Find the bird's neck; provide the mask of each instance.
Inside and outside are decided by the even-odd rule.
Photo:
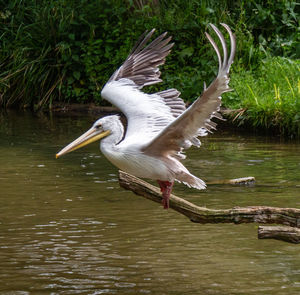
[[[101,151],[105,154],[108,152],[113,151],[117,149],[117,144],[122,140],[124,132],[124,128],[122,123],[119,121],[117,121],[112,128],[111,133],[110,135],[106,137],[101,140],[100,145]]]

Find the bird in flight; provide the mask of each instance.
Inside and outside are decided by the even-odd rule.
[[[221,23],[229,35],[230,43],[230,54],[228,51],[224,36],[216,26],[209,24],[220,41],[223,54],[221,54],[217,45],[209,34],[205,33],[209,41],[217,54],[219,66],[217,77],[208,87],[204,86],[203,94],[187,109],[184,102],[180,97],[180,92],[173,88],[151,94],[144,93],[140,90],[145,86],[161,82],[159,66],[164,64],[166,58],[174,44],[170,43],[171,38],[164,33],[149,43],[155,29],[143,34],[140,38],[123,64],[117,69],[103,88],[101,93],[102,97],[120,109],[127,118],[127,126],[126,131],[118,115],[107,116],[99,119],[93,124],[91,128],[56,154],[56,158],[82,147],[90,143],[101,139],[100,146],[101,151],[111,163],[126,172],[138,177],[157,180],[162,193],[162,203],[164,208],[169,208],[169,199],[174,181],[181,182],[188,186],[201,190],[206,188],[205,182],[192,174],[188,170],[181,162],[185,157],[184,150],[192,146],[201,147],[198,137],[204,136],[216,128],[216,123],[211,120],[214,118],[223,119],[219,112],[222,94],[231,90],[228,85],[229,81],[229,70],[234,58],[236,46],[235,37],[228,25]]]

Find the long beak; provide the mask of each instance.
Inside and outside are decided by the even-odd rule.
[[[80,148],[109,135],[110,133],[110,131],[109,130],[105,131],[99,133],[99,130],[94,127],[93,127],[90,129],[78,138],[72,142],[64,148],[58,153],[56,154],[56,158],[58,158],[63,155],[65,154],[73,151]]]

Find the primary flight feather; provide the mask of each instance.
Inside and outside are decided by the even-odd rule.
[[[140,90],[145,86],[161,82],[159,66],[163,64],[174,43],[170,43],[171,37],[167,37],[167,32],[161,35],[147,45],[153,34],[155,29],[142,35],[121,67],[117,69],[103,88],[101,93],[102,97],[120,109],[127,118],[127,127],[126,132],[118,116],[108,116],[97,120],[89,130],[58,153],[55,157],[58,157],[102,138],[100,145],[102,153],[118,168],[138,177],[154,179],[158,181],[162,192],[164,208],[169,208],[169,197],[171,193],[174,181],[182,182],[191,187],[202,189],[206,187],[204,181],[190,173],[180,161],[185,158],[183,151],[193,145],[200,147],[199,136],[204,136],[217,126],[211,119],[216,118],[223,119],[219,112],[222,93],[232,90],[228,87],[230,67],[233,61],[236,47],[235,37],[227,24],[221,24],[229,34],[230,44],[230,52],[229,56],[224,36],[217,27],[211,24],[211,26],[221,43],[223,56],[212,37],[206,32],[207,38],[212,45],[217,55],[219,64],[219,70],[216,78],[203,92],[201,96],[187,109],[183,101],[180,97],[180,92],[174,88],[148,95]]]

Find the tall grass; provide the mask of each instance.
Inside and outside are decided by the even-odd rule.
[[[0,64],[2,70],[0,74],[0,105],[5,106],[17,105],[23,107],[32,106],[39,108],[44,105],[51,105],[52,100],[60,100],[63,94],[62,89],[66,82],[67,77],[71,75],[77,76],[77,72],[84,69],[84,65],[72,62],[72,58],[75,58],[75,53],[80,51],[81,42],[75,40],[75,34],[79,34],[88,27],[87,32],[89,36],[89,26],[81,19],[82,23],[78,24],[78,13],[75,8],[79,10],[84,7],[84,1],[37,1],[29,0],[25,1],[17,0],[7,2],[5,9],[1,11],[0,16],[1,26],[0,30],[1,42]]]
[[[300,136],[300,60],[292,60],[287,58],[277,57],[269,57],[262,61],[257,69],[253,71],[240,70],[232,74],[231,79],[231,85],[235,90],[224,98],[224,103],[227,107],[241,110],[234,118],[241,124],[249,123],[257,129],[273,130],[279,134],[289,136]]]
[[[25,106],[36,103],[41,104],[48,102],[54,90],[58,87],[61,80],[61,76],[58,69],[58,52],[56,44],[52,44],[51,33],[55,31],[56,36],[60,36],[60,23],[55,23],[56,13],[55,9],[41,9],[41,7],[29,6],[20,1],[10,2],[5,12],[7,17],[2,17],[2,26],[1,37],[2,46],[1,55],[1,65],[2,71],[0,75],[1,104],[7,106],[16,104]]]

